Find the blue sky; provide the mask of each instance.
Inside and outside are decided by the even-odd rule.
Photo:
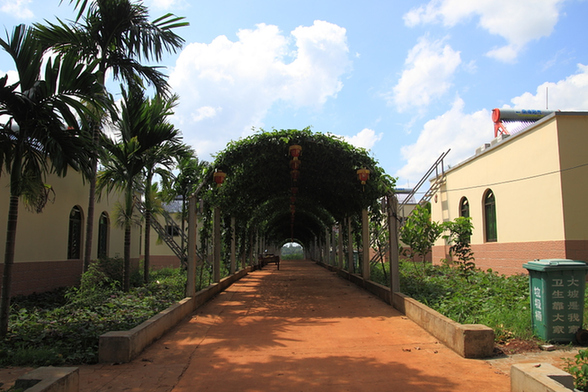
[[[252,134],[252,128],[300,129],[309,126],[315,131],[340,135],[355,145],[368,148],[388,174],[398,177],[398,187],[414,186],[441,153],[451,148],[445,163],[454,165],[473,155],[476,148],[494,137],[491,114],[492,108],[588,110],[588,0],[492,0],[370,1],[274,0],[224,1],[145,0],[153,19],[168,12],[185,17],[191,25],[178,31],[187,41],[181,52],[166,57],[164,61],[172,88],[180,97],[180,103],[172,120],[202,159],[209,160],[230,141]],[[68,1],[38,0],[0,0],[0,22],[9,32],[16,24],[73,18],[74,12]],[[0,52],[0,75],[15,69],[8,57]]]

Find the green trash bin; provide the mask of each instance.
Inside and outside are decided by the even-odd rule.
[[[576,340],[576,333],[583,327],[584,296],[586,281],[586,272],[588,266],[585,262],[565,259],[544,259],[531,261],[522,266],[529,271],[530,279],[530,297],[533,329],[536,335],[547,341],[556,342],[568,342]]]

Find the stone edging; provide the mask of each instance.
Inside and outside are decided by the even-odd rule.
[[[564,392],[577,391],[574,387],[574,379],[572,375],[548,363],[519,363],[511,366],[510,376],[511,380],[511,392],[539,391],[550,392]]]
[[[27,392],[75,392],[79,391],[79,368],[75,367],[40,367],[25,374],[17,379],[14,386],[18,390],[23,390]]]
[[[317,261],[317,264],[337,273],[341,277],[363,288],[378,297],[398,310],[461,356],[467,358],[484,358],[492,355],[494,346],[494,331],[485,325],[477,324],[460,324],[417,301],[401,293],[394,293],[392,302],[389,288],[371,281],[365,280],[360,276]]]
[[[148,346],[214,296],[218,294],[243,277],[252,269],[249,267],[221,280],[200,291],[193,297],[187,297],[132,329],[127,331],[111,331],[99,336],[99,363],[124,363],[129,362],[136,357]]]

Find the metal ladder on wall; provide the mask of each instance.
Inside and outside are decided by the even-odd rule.
[[[402,203],[398,205],[398,211],[400,211],[416,193],[420,187],[424,184],[433,172],[435,172],[435,180],[427,191],[419,201],[418,204],[424,206],[440,188],[445,183],[444,158],[447,156],[451,149],[449,149],[439,157],[409,194]],[[380,261],[389,250],[389,243],[386,243],[381,251],[382,252],[376,252],[373,257],[370,258],[370,263],[374,263]],[[370,242],[370,248],[375,249],[375,241],[373,238]],[[400,225],[404,224],[404,219],[400,219]],[[387,222],[383,229],[387,231]]]
[[[452,149],[448,149],[445,153],[441,154],[439,158],[435,162],[421,179],[419,182],[407,196],[403,202],[398,206],[400,211],[416,193],[425,182],[426,182],[433,172],[435,172],[435,180],[427,191],[419,201],[418,204],[423,207],[426,204],[445,182],[444,159]]]
[[[156,218],[152,217],[151,222],[151,226],[165,243],[180,260],[183,266],[187,266],[187,253],[174,239],[174,233],[178,233],[178,236],[183,237],[183,242],[187,248],[188,241],[188,237],[181,229],[175,221],[166,210],[162,210],[161,216],[163,216],[165,221],[165,226],[162,226],[160,222]],[[146,209],[144,204],[138,197],[134,196],[135,203],[140,213],[145,216]],[[204,255],[200,252],[197,251],[197,257],[204,259]],[[166,228],[170,228],[167,231]]]

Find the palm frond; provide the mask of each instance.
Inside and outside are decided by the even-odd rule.
[[[188,26],[183,17],[166,14],[150,22],[148,10],[142,3],[125,0],[69,0],[79,12],[74,23],[69,26],[58,19],[58,23],[36,24],[35,27],[38,35],[43,41],[52,45],[56,50],[74,52],[86,61],[97,58],[100,62],[99,72],[103,78],[107,69],[111,70],[115,79],[122,79],[128,82],[138,75],[148,81],[161,94],[168,94],[169,87],[165,76],[158,67],[141,65],[140,61],[160,61],[164,53],[177,51],[184,44],[184,39],[175,33],[178,28]]]

